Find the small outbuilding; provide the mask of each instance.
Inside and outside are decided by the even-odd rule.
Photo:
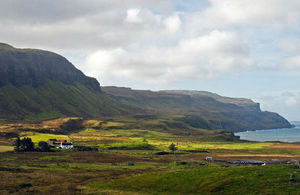
[[[61,142],[58,148],[61,149],[72,149],[74,147],[72,143],[66,142]]]
[[[206,157],[205,160],[207,161],[211,161],[209,162],[213,161],[213,157]]]
[[[66,141],[68,140],[60,140],[54,139],[50,139],[46,142],[50,145],[58,148],[59,149],[72,149],[74,147],[73,143],[69,142]]]

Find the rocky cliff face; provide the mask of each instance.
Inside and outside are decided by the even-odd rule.
[[[87,87],[96,91],[100,91],[100,86],[97,80],[93,78],[86,77],[83,73],[74,67],[68,60],[61,56],[51,52],[39,50],[29,49],[17,49],[11,46],[6,44],[0,43],[0,87],[9,84],[18,87],[25,85],[36,87],[45,84],[46,80],[59,81],[65,84],[72,85],[76,83],[79,83]]]

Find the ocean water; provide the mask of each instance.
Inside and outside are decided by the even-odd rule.
[[[291,142],[300,142],[300,122],[295,122],[291,123],[295,125],[295,126],[296,127],[292,128],[275,129],[265,130],[250,131],[235,133],[235,135],[240,136],[240,138],[244,140],[255,141],[272,141]]]

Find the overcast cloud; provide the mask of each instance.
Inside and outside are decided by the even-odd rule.
[[[87,74],[96,78],[105,85],[128,85],[132,87],[157,89],[166,88],[181,88],[202,90],[202,86],[213,86],[207,90],[224,93],[223,95],[255,97],[263,101],[266,108],[276,111],[281,111],[285,108],[300,108],[300,96],[294,93],[300,89],[294,87],[295,80],[290,79],[300,75],[300,39],[299,34],[300,26],[300,0],[201,0],[197,1],[169,0],[67,0],[2,0],[0,4],[0,41],[8,43],[18,47],[31,47],[51,50],[64,55],[79,68]],[[292,92],[287,96],[282,96],[278,86]],[[232,83],[233,79],[248,86],[244,88],[236,82]],[[258,97],[262,92],[273,94],[272,96],[262,95]],[[279,74],[285,74],[282,80],[277,79]],[[231,89],[235,91],[228,93],[223,88]],[[285,115],[290,117],[299,112]],[[266,79],[275,80],[280,83],[272,82]],[[256,86],[265,86],[264,90]]]

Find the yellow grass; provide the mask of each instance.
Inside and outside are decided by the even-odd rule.
[[[27,135],[23,137],[27,137],[31,138],[34,143],[37,143],[41,141],[48,141],[48,139],[52,139],[65,140],[70,141],[70,138],[68,136],[64,135],[49,134],[35,133],[37,134]]]
[[[4,152],[13,151],[14,147],[12,146],[0,146],[0,152]]]

